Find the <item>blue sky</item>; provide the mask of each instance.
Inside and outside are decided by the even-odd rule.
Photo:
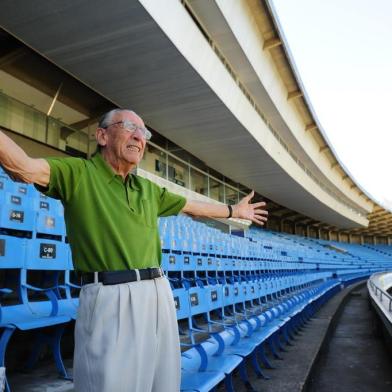
[[[272,0],[298,71],[319,121],[340,160],[360,186],[377,201],[392,210],[392,124],[391,120],[392,108],[392,0]]]

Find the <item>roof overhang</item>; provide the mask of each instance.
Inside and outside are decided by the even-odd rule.
[[[355,220],[323,202],[312,192],[307,190],[276,161],[235,114],[233,108],[227,105],[224,98],[213,89],[179,50],[139,1],[117,0],[115,4],[111,2],[83,3],[75,0],[57,3],[47,1],[25,2],[21,0],[8,1],[2,4],[2,11],[0,15],[0,25],[12,34],[96,91],[122,107],[129,107],[142,115],[146,122],[165,136],[189,151],[226,176],[293,210],[338,227],[364,227],[366,220]],[[172,24],[190,23],[188,20],[172,20]],[[199,33],[193,37],[198,45],[202,38]]]

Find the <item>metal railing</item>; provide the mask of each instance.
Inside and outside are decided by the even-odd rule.
[[[188,173],[188,185],[183,187],[192,190],[192,177],[191,170],[196,172],[203,176],[207,179],[208,187],[208,193],[204,196],[211,197],[210,192],[210,185],[211,179],[223,186],[223,199],[226,200],[227,194],[227,189],[228,189],[237,193],[237,202],[248,193],[241,191],[239,187],[235,187],[205,171],[195,166],[167,150],[152,142],[148,141],[147,143],[164,154],[165,157],[170,157],[184,165],[187,169]],[[164,178],[170,181],[172,180],[169,177],[167,168],[170,164],[167,158],[165,163],[166,169]],[[143,164],[139,164],[140,168],[144,170]],[[249,188],[249,192],[251,191]]]
[[[370,287],[377,298],[379,298],[379,299],[382,304],[384,297],[387,302],[387,304],[389,312],[392,312],[392,296],[379,287],[372,281],[372,277],[371,277],[368,282],[368,286]]]

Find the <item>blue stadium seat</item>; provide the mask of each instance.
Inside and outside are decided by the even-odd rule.
[[[5,191],[7,192],[0,192],[0,228],[14,230],[31,232],[34,230],[35,220],[36,217],[32,207],[32,199],[22,193],[11,192]]]
[[[5,353],[9,340],[16,329],[23,330],[33,330],[51,326],[56,327],[50,336],[42,334],[38,335],[37,342],[45,340],[51,342],[51,344],[57,368],[60,374],[65,377],[67,374],[61,358],[60,347],[60,340],[65,324],[71,320],[69,316],[59,314],[59,301],[53,288],[41,288],[35,287],[27,283],[26,279],[27,275],[27,270],[30,266],[28,252],[30,251],[27,242],[32,240],[23,239],[7,236],[0,236],[0,268],[14,269],[18,271],[19,277],[18,291],[19,299],[18,303],[3,305],[0,309],[0,326],[2,333],[0,340],[0,366],[4,366]],[[38,292],[43,294],[49,299],[45,300],[30,300],[28,291]],[[38,359],[37,344],[29,361],[31,363]],[[1,288],[1,295],[11,294],[11,290],[7,288]],[[42,248],[41,252],[48,254],[53,253],[47,248]]]
[[[61,203],[57,200],[49,198],[41,194],[34,196],[33,203],[34,209],[36,212],[37,216],[35,229],[36,233],[50,235],[59,237],[63,238],[66,234],[65,230],[65,226],[63,210]]]

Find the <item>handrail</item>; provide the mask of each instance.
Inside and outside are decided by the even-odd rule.
[[[392,296],[376,285],[372,280],[373,275],[372,277],[370,277],[368,282],[368,286],[370,286],[374,293],[376,297],[380,299],[380,302],[383,302],[383,297],[384,297],[389,301],[388,308],[389,312],[392,312]]]

